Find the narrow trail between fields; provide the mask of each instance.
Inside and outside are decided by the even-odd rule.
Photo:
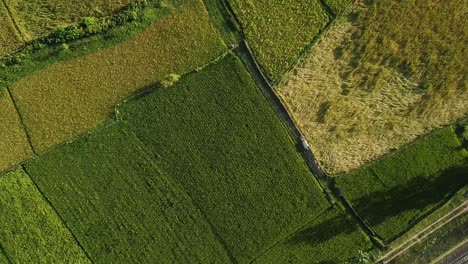
[[[401,244],[397,247],[388,252],[383,256],[376,261],[376,263],[389,262],[412,247],[413,246],[421,241],[429,235],[441,228],[451,221],[467,213],[468,211],[468,201],[466,201],[431,224],[416,234],[411,237],[405,242]]]
[[[462,261],[468,262],[468,239],[466,239],[460,243],[431,262],[430,264],[456,264],[465,263]]]

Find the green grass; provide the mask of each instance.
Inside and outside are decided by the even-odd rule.
[[[230,54],[229,56],[195,74],[188,75],[170,88],[160,88],[145,97],[140,97],[125,104],[119,110],[119,117],[130,125],[137,135],[158,159],[158,165],[183,187],[200,207],[228,247],[237,261],[242,263],[247,262],[273,244],[306,223],[329,207],[328,203],[293,144],[285,129],[238,58]]]
[[[220,243],[203,216],[188,195],[153,162],[154,157],[147,152],[144,145],[121,122],[102,129],[91,135],[52,151],[29,163],[26,168],[45,195],[57,209],[95,263],[185,263],[189,262],[202,263],[225,263],[229,261]]]
[[[24,118],[24,123],[30,134],[33,146],[39,152],[43,152],[53,146],[64,142],[95,128],[102,122],[112,116],[114,105],[123,99],[158,82],[166,75],[172,73],[182,73],[204,65],[221,54],[226,48],[211,22],[201,0],[192,0],[174,8],[167,7],[151,9],[159,19],[134,37],[117,45],[80,57],[52,64],[10,84],[12,93]],[[70,44],[70,51],[60,51],[63,53],[74,52],[74,45]],[[8,68],[15,75],[16,68]],[[105,43],[105,36],[100,40]]]
[[[15,263],[90,263],[86,256],[54,211],[44,199],[41,194],[21,168],[16,170],[2,175],[0,175],[0,208],[2,213],[0,213],[0,243],[8,256]],[[0,262],[2,262],[2,253],[0,250]]]
[[[358,212],[385,241],[391,241],[411,227],[428,213],[460,188],[468,183],[467,173],[468,169],[468,153],[461,145],[452,127],[447,127],[436,132],[416,143],[371,165],[344,176],[335,178],[336,185],[343,191],[345,196]]]
[[[6,255],[5,254],[2,249],[2,247],[0,244],[0,264],[9,264],[9,262]]]
[[[334,208],[328,210],[310,223],[304,228],[300,230],[287,239],[276,245],[260,256],[254,263],[341,263],[355,256],[359,250],[366,251],[372,248],[372,244],[356,223],[346,215],[342,209],[338,208]]]
[[[20,47],[23,43],[23,42],[17,30],[16,30],[7,10],[2,1],[0,4],[0,57],[13,51]]]
[[[325,4],[328,6],[335,16],[341,16],[346,14],[350,11],[353,1],[354,0],[324,0]]]
[[[233,9],[241,24],[245,35],[251,46],[255,55],[261,66],[269,78],[273,81],[277,81],[297,60],[306,47],[313,42],[315,38],[319,35],[329,21],[329,17],[318,0],[299,1],[295,0],[282,1],[278,0],[260,0],[256,1],[234,0],[229,0]]]

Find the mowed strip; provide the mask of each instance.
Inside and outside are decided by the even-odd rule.
[[[468,183],[468,152],[463,148],[452,127],[447,127],[432,134],[423,140],[408,147],[376,163],[347,175],[335,178],[337,185],[357,211],[385,241],[390,241],[419,221],[421,217],[441,203],[449,196]]]
[[[93,134],[51,151],[29,163],[26,169],[37,184],[61,215],[88,253],[95,263],[228,263],[229,259],[203,216],[186,194],[154,164],[138,139],[120,123],[116,123]]]
[[[39,37],[52,31],[59,27],[67,26],[72,23],[77,22],[84,17],[98,17],[112,14],[131,2],[133,0],[93,0],[81,1],[73,0],[69,1],[55,0],[27,1],[29,0],[4,0],[9,6],[12,12],[15,16],[19,24],[24,30],[29,39]]]
[[[256,58],[269,78],[274,81],[278,80],[284,72],[294,65],[301,53],[318,35],[325,27],[329,21],[329,17],[321,4],[319,0],[308,0],[304,1],[298,0],[259,0],[255,1],[237,0],[229,0],[233,9],[241,24],[245,35],[255,54]]]
[[[24,122],[30,133],[32,142],[36,150],[43,151],[49,147],[71,139],[95,127],[104,120],[110,117],[114,106],[117,102],[143,88],[153,84],[169,73],[181,73],[203,65],[222,53],[225,47],[212,25],[201,0],[189,0],[170,14],[161,18],[144,31],[132,39],[117,45],[80,58],[51,65],[36,72],[12,84],[11,90],[24,117]]]
[[[349,259],[355,256],[359,250],[365,252],[372,248],[372,244],[354,220],[344,212],[341,208],[336,207],[328,210],[303,228],[291,236],[275,246],[260,256],[254,263],[317,263],[344,263]]]
[[[0,172],[4,171],[11,168],[15,165],[18,164],[32,156],[32,151],[27,139],[26,133],[21,124],[20,118],[17,112],[9,94],[6,89],[1,89],[0,92],[0,165]]]
[[[91,263],[54,211],[44,199],[38,190],[30,179],[21,168],[14,171],[0,175],[0,244],[4,249],[6,254],[13,263]],[[0,252],[0,264],[1,262],[1,250]]]
[[[257,255],[322,212],[330,206],[302,158],[294,148],[294,144],[283,125],[260,91],[240,60],[232,54],[197,73],[186,76],[172,87],[157,89],[147,96],[138,98],[122,105],[119,117],[130,125],[132,129],[157,158],[158,164],[166,173],[183,186],[205,214],[238,262],[243,263],[250,261]]]
[[[4,2],[0,1],[0,57],[14,51],[23,43],[16,29],[4,4]]]

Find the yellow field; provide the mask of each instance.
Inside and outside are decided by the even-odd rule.
[[[110,117],[114,105],[122,99],[149,85],[153,84],[169,73],[181,73],[202,66],[222,53],[226,48],[213,27],[201,0],[190,0],[156,22],[134,38],[114,46],[80,58],[54,64],[36,72],[31,75],[12,84],[11,90],[24,117],[25,125],[30,133],[33,146],[40,152],[51,146],[64,142],[94,128],[104,120]]]
[[[464,26],[462,1],[452,1],[436,4],[431,1],[409,1],[395,7],[392,1],[375,1],[374,5],[358,7],[358,17],[351,22],[343,20],[334,25],[319,44],[314,49],[303,65],[290,73],[289,79],[276,88],[310,143],[312,148],[323,167],[332,174],[342,173],[359,167],[395,149],[440,126],[454,122],[468,113],[468,91],[466,77],[468,55],[464,46],[467,34]],[[418,19],[405,18],[406,10],[411,10]],[[438,71],[436,80],[433,76]]]
[[[87,0],[83,1],[77,0],[42,0],[38,1],[22,0],[5,0],[18,21],[25,34],[28,39],[32,39],[43,35],[49,33],[60,26],[66,26],[72,23],[79,22],[84,17],[95,17],[109,15],[130,3],[133,0]]]
[[[0,89],[0,139],[0,171],[4,171],[23,161],[32,156],[32,152],[27,140],[26,135],[21,125],[20,120],[9,95],[6,89]]]
[[[15,28],[11,19],[4,4],[0,0],[0,56],[7,54],[17,49],[23,43]]]

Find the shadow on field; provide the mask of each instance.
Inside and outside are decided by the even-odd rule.
[[[372,226],[377,225],[408,210],[425,210],[428,206],[437,204],[449,198],[461,188],[468,183],[468,166],[450,168],[443,172],[435,179],[431,179],[421,176],[416,177],[405,183],[403,183],[399,186],[385,191],[373,193],[352,201],[352,204],[356,211]],[[406,228],[402,228],[402,233],[413,224],[418,222],[432,212],[432,210],[417,215],[411,221]]]

